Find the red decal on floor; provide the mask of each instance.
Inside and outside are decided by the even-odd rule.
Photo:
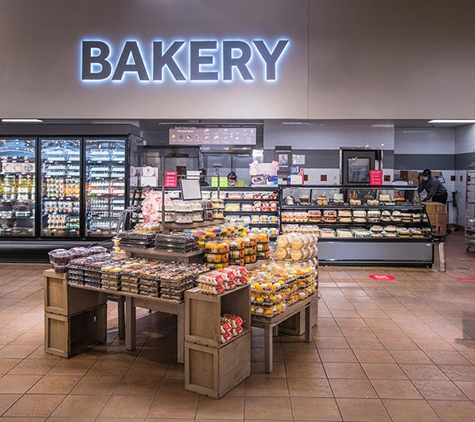
[[[459,277],[457,278],[456,279],[456,280],[461,281],[475,281],[475,278],[471,277],[473,278],[467,278]]]
[[[390,281],[395,280],[395,277],[385,274],[373,274],[369,276],[371,278],[378,281]]]

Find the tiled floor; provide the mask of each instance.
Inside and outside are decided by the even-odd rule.
[[[113,302],[109,308],[108,343],[68,360],[45,354],[43,350],[43,288],[42,271],[46,265],[0,264],[0,413],[2,421],[67,421],[71,422],[166,421],[182,422],[199,421],[373,421],[378,422],[475,421],[475,281],[461,281],[456,278],[475,278],[475,255],[466,253],[461,232],[454,232],[447,237],[447,272],[422,268],[382,268],[328,267],[320,269],[320,300],[318,325],[313,328],[313,343],[304,343],[303,338],[275,337],[274,373],[264,373],[262,330],[253,330],[252,375],[219,401],[183,389],[184,367],[175,362],[174,317],[161,314],[148,314],[144,309],[139,313],[137,350],[126,353],[124,341],[117,338],[117,315]],[[373,273],[383,273],[395,276],[395,281],[379,282],[367,277]]]

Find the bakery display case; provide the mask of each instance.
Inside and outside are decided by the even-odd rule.
[[[275,186],[255,186],[251,187],[229,188],[223,188],[214,193],[224,202],[224,218],[229,221],[241,221],[250,226],[252,231],[265,233],[274,238],[279,234],[280,192],[279,188]]]
[[[369,264],[431,266],[433,262],[433,245],[432,230],[424,208],[421,203],[416,187],[407,185],[375,186],[335,186],[324,186],[283,187],[281,206],[281,233],[297,232],[318,234],[319,238],[319,259],[322,264]]]
[[[472,163],[467,167],[466,172],[466,198],[465,221],[465,242],[467,251],[472,251],[475,247],[475,163]]]

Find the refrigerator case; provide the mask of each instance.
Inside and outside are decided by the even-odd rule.
[[[86,235],[93,237],[106,237],[116,234],[121,215],[126,207],[126,197],[127,193],[126,180],[126,172],[129,166],[126,159],[127,139],[85,139],[85,173]]]
[[[81,232],[80,221],[81,175],[81,139],[40,139],[41,183],[41,235],[45,237],[79,237]]]
[[[13,236],[20,237],[31,237],[35,236],[35,139],[0,139],[0,238]]]

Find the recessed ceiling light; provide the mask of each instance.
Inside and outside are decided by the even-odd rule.
[[[9,118],[6,118],[2,119],[3,124],[4,123],[42,123],[43,121],[44,120],[36,119],[21,119]]]
[[[438,124],[436,123],[452,124],[450,123],[457,124],[466,124],[475,123],[475,120],[462,120],[444,119],[437,119],[429,121],[429,123]]]

